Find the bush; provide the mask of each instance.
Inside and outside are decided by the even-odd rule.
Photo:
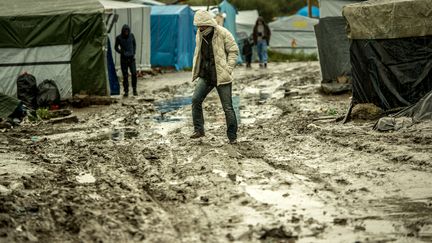
[[[284,53],[276,52],[272,50],[268,51],[269,60],[272,62],[277,62],[296,61],[317,61],[318,59],[317,54],[315,53],[308,54],[303,51],[296,51],[294,50],[290,53]]]

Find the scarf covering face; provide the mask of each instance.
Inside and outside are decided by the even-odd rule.
[[[207,36],[213,31],[213,27],[209,27],[207,28],[203,31],[201,31],[201,33],[203,36]]]

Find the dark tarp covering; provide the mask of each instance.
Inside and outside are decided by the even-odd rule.
[[[107,62],[108,74],[110,86],[110,94],[113,95],[119,95],[120,93],[120,87],[117,76],[111,48],[110,40],[108,37],[107,52]]]
[[[101,95],[108,95],[107,85],[106,56],[103,50],[106,45],[106,34],[105,25],[103,21],[103,6],[96,0],[40,0],[36,1],[20,0],[15,0],[11,1],[0,1],[0,48],[27,48],[43,46],[60,45],[72,45],[71,70],[73,94],[81,93]]]
[[[36,108],[37,106],[37,97],[38,91],[37,82],[34,76],[30,74],[23,74],[17,77],[17,98],[23,102],[26,105],[31,108]]]
[[[345,76],[351,76],[351,70],[349,46],[349,41],[346,34],[346,20],[342,17],[328,17],[320,19],[319,24],[315,25],[315,33],[317,40],[322,77],[322,83],[329,83],[337,80],[338,77]]]
[[[5,119],[12,115],[19,106],[22,103],[17,99],[13,97],[9,96],[8,96],[2,93],[0,93],[0,117],[1,119]]]
[[[417,37],[411,38],[380,40],[352,40],[351,49],[350,48],[353,80],[353,104],[362,103],[373,103],[385,110],[412,105],[418,101],[432,89],[432,37]]]
[[[413,121],[417,122],[428,119],[432,119],[432,91],[426,95],[419,101],[414,105],[408,107],[403,110],[395,115],[397,117],[412,117]]]

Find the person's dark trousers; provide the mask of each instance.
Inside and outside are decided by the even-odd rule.
[[[130,58],[126,58],[122,57],[121,60],[121,69],[123,77],[123,84],[124,92],[127,94],[129,91],[128,72],[128,70],[129,68],[131,73],[132,87],[135,92],[137,88],[137,82],[136,67],[135,58],[131,57]]]
[[[195,132],[199,132],[204,133],[204,118],[203,113],[202,104],[205,99],[210,92],[215,86],[209,84],[205,79],[199,78],[196,85],[194,93],[192,99],[192,111],[193,123]],[[227,127],[227,135],[229,140],[235,140],[237,137],[237,120],[235,112],[233,107],[232,100],[232,83],[228,84],[222,85],[216,87],[223,109],[225,114]]]

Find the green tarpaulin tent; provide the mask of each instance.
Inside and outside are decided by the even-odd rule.
[[[103,20],[104,8],[97,0],[41,0],[35,1],[19,0],[0,1],[0,92],[10,95],[15,97],[17,91],[16,78],[21,72],[26,71],[33,74],[39,83],[46,79],[53,79],[58,85],[62,99],[70,98],[73,94],[108,95],[108,89],[105,48],[106,50],[106,28]]]

